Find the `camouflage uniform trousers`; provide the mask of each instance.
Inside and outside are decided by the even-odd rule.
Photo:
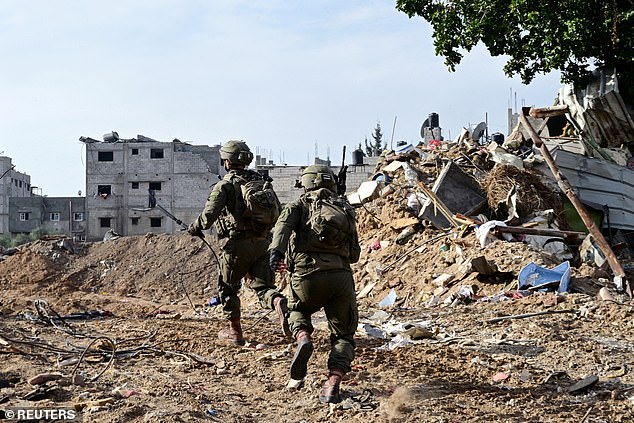
[[[251,279],[250,288],[255,291],[263,308],[273,309],[273,299],[280,295],[275,286],[274,275],[269,266],[269,257],[268,248],[270,243],[267,238],[245,234],[239,234],[229,238],[223,249],[220,260],[219,294],[223,309],[223,313],[227,319],[241,317],[239,292],[242,278],[248,274]]]
[[[328,368],[339,368],[348,373],[351,369],[351,363],[354,358],[355,341],[353,337],[358,325],[358,311],[353,276],[350,270],[328,270],[299,276],[296,272],[291,277],[291,297],[289,301],[289,325],[294,335],[301,327],[312,334],[313,330],[311,319],[312,314],[323,308],[327,318],[330,335],[331,349],[328,361]]]

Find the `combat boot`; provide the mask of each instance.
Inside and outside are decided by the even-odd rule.
[[[296,333],[297,349],[291,363],[290,373],[291,379],[298,380],[304,379],[307,373],[307,364],[314,349],[310,333],[306,329],[301,329]]]
[[[288,338],[292,338],[292,333],[289,326],[288,319],[288,303],[285,297],[280,296],[273,299],[273,307],[278,317],[283,334]]]
[[[245,341],[243,337],[241,325],[239,316],[228,320],[228,326],[218,332],[218,339],[224,342],[236,345],[241,346],[245,345]]]
[[[343,377],[345,373],[342,369],[334,368],[330,369],[328,379],[324,384],[320,393],[319,398],[320,402],[325,403],[338,403],[341,401],[340,394],[340,384]]]

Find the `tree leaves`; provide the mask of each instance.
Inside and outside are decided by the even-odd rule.
[[[432,25],[435,53],[445,59],[446,66],[453,72],[465,54],[481,41],[493,56],[505,55],[509,58],[503,69],[508,76],[519,75],[524,83],[530,83],[537,74],[560,70],[563,82],[584,82],[595,67],[617,68],[621,77],[634,74],[634,2],[630,0],[397,0],[396,8],[411,17],[420,16]]]

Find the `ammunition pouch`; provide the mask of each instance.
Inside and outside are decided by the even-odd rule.
[[[223,239],[229,237],[231,228],[230,228],[225,219],[222,215],[216,222],[218,237],[219,239]]]

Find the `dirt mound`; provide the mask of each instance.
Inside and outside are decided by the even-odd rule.
[[[162,305],[182,303],[188,293],[193,302],[199,305],[212,296],[217,279],[217,264],[211,252],[201,241],[186,234],[172,235],[157,235],[150,234],[143,236],[123,237],[101,242],[70,245],[67,240],[40,240],[20,247],[17,252],[0,262],[0,280],[12,299],[11,308],[19,308],[31,303],[38,298],[44,298],[61,313],[76,311],[77,306],[105,309],[125,315],[158,307]],[[132,310],[124,304],[131,303],[142,307]],[[218,244],[211,240],[215,249],[219,251]]]

